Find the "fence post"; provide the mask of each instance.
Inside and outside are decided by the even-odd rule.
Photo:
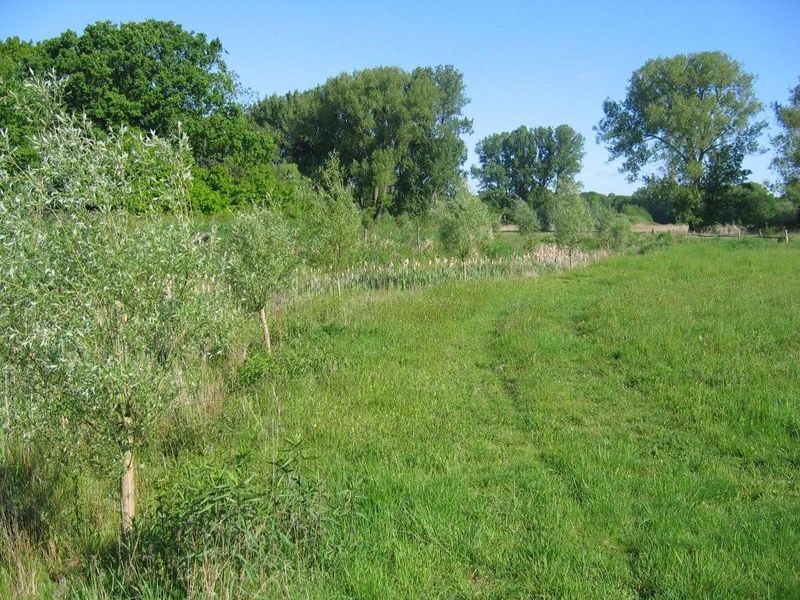
[[[785,242],[788,243],[789,241],[788,229],[786,229],[784,230],[785,236]]]

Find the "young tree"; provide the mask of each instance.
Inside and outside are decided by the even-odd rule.
[[[550,220],[555,229],[556,242],[560,246],[567,248],[569,257],[569,266],[572,267],[572,256],[574,251],[585,238],[591,234],[594,224],[591,214],[585,203],[580,196],[576,185],[564,185],[556,196],[551,206],[549,213]]]
[[[60,451],[61,456],[119,474],[122,532],[130,531],[135,514],[135,460],[137,449],[152,438],[155,422],[177,400],[178,372],[187,356],[198,352],[214,298],[203,290],[206,250],[195,241],[187,210],[190,155],[185,136],[174,144],[153,136],[140,137],[125,130],[99,134],[88,121],[66,112],[58,102],[64,82],[33,80],[25,88],[39,102],[17,106],[19,111],[28,115],[37,132],[29,141],[39,160],[22,166],[8,144],[0,152],[0,188],[4,189],[0,210],[0,318],[4,333],[0,342],[0,354],[10,375],[8,427],[26,439],[39,439],[47,450]],[[136,218],[124,209],[130,195],[146,193],[155,200],[150,206],[167,206],[175,216],[166,224],[155,210]]]
[[[410,73],[395,67],[382,67],[342,74],[309,91],[264,99],[251,108],[250,113],[256,123],[275,130],[284,156],[297,163],[306,176],[319,176],[330,155],[335,152],[339,157],[342,173],[360,208],[378,216],[386,212],[399,213],[409,210],[409,204],[430,206],[434,198],[450,193],[460,177],[460,167],[466,159],[466,149],[461,134],[471,131],[471,121],[461,114],[467,102],[461,74],[450,65],[432,68],[419,68]]]
[[[262,327],[264,344],[268,352],[271,352],[271,338],[267,315],[267,307],[272,296],[284,287],[297,261],[293,234],[285,220],[279,213],[266,209],[254,209],[237,215],[228,239],[230,247],[230,262],[228,268],[228,275],[234,295],[248,312],[257,314]]]
[[[662,164],[664,176],[694,189],[696,202],[687,215],[689,223],[702,224],[702,216],[698,213],[700,196],[705,196],[706,204],[713,203],[715,191],[726,185],[742,182],[747,173],[741,166],[744,157],[758,149],[758,138],[766,123],[754,119],[762,107],[755,97],[752,75],[744,72],[740,64],[721,52],[701,52],[651,60],[632,74],[625,101],[619,102],[607,99],[603,106],[605,115],[596,128],[598,142],[606,144],[612,159],[624,157],[621,171],[628,173],[631,180],[635,180],[645,166],[651,163]]]
[[[339,157],[334,153],[329,158],[320,176],[322,181],[316,191],[317,198],[307,218],[306,244],[312,263],[329,268],[334,272],[337,280],[337,291],[341,296],[341,273],[354,262],[360,248],[362,225],[361,216],[354,202],[351,189],[345,182]]]
[[[456,196],[445,201],[440,208],[439,222],[439,232],[442,243],[446,250],[461,259],[464,280],[467,276],[466,263],[468,259],[478,256],[492,240],[492,216],[486,205],[466,188],[464,183]]]
[[[541,223],[537,214],[527,203],[519,199],[515,199],[512,204],[511,211],[511,219],[519,228],[520,234],[528,234],[541,230]]]

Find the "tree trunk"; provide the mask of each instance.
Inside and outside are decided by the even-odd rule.
[[[133,452],[127,449],[122,456],[123,473],[120,486],[120,502],[121,528],[123,536],[127,535],[132,531],[133,521],[135,516],[136,502],[135,479],[135,469]]]
[[[466,260],[462,260],[463,278],[464,281],[467,281],[467,271]]]
[[[341,279],[338,275],[336,278],[337,290],[338,295],[340,298],[342,293],[341,284]]]
[[[270,332],[266,316],[265,307],[261,307],[259,310],[259,318],[262,326],[264,341],[265,346],[268,352],[271,353],[271,341]]]

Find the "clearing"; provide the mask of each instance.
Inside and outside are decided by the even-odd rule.
[[[787,597],[800,595],[800,362],[800,246],[747,240],[688,241],[649,255],[620,257],[566,274],[529,279],[449,284],[414,291],[355,295],[341,303],[321,300],[296,317],[303,325],[297,341],[283,351],[306,364],[279,384],[280,403],[264,400],[265,418],[280,418],[282,432],[302,436],[326,487],[345,505],[328,527],[321,569],[288,583],[292,595],[367,597]]]

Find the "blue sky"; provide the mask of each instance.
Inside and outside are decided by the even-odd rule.
[[[650,58],[706,50],[725,51],[757,77],[756,94],[767,107],[775,101],[784,102],[800,77],[800,0],[726,1],[593,2],[585,1],[514,2],[503,0],[481,2],[289,1],[178,2],[141,0],[134,2],[0,0],[0,39],[13,35],[36,41],[100,20],[125,21],[151,18],[177,21],[188,29],[220,38],[228,53],[225,61],[258,96],[313,87],[336,73],[380,65],[395,65],[408,69],[421,65],[452,64],[463,72],[470,103],[465,112],[474,119],[474,134],[467,138],[472,163],[476,141],[492,133],[524,126],[568,124],[586,136],[586,156],[580,178],[586,189],[627,194],[637,186],[626,182],[602,146],[596,145],[592,128],[601,117],[604,98],[622,99],[631,73]],[[769,170],[770,152],[746,159],[756,181],[776,178]],[[775,119],[769,109],[763,115],[775,132]]]

